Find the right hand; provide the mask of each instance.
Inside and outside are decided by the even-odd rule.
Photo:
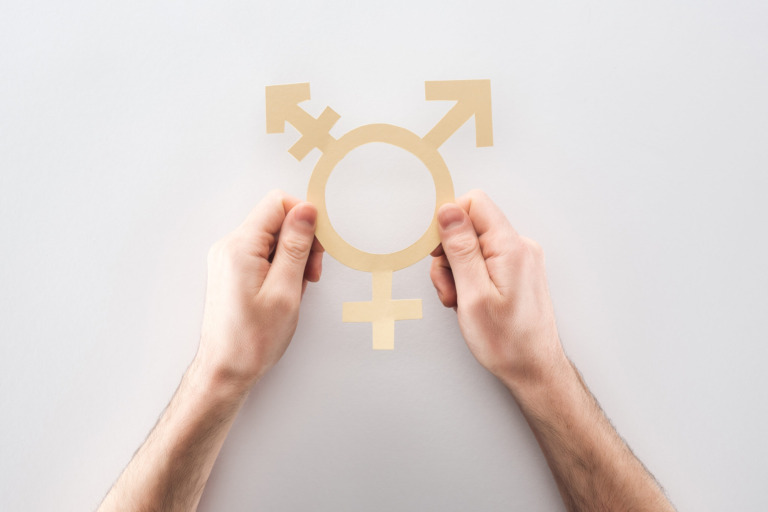
[[[441,244],[433,253],[430,275],[442,304],[456,309],[460,328],[468,346],[477,360],[512,389],[522,384],[540,380],[550,375],[562,363],[567,363],[558,336],[554,314],[548,290],[542,249],[536,242],[518,234],[498,207],[482,191],[473,191],[451,203],[443,205],[437,213]]]
[[[215,244],[210,250],[208,260],[209,272],[202,335],[194,366],[218,381],[231,382],[239,390],[245,391],[280,359],[292,338],[297,325],[300,301],[308,282],[316,282],[321,276],[323,248],[314,236],[317,211],[315,206],[274,190],[255,207],[239,228]]]

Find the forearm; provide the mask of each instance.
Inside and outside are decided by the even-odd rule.
[[[451,204],[442,205],[437,214],[441,246],[434,252],[430,274],[441,301],[446,307],[456,308],[460,327],[470,349],[480,363],[505,383],[519,404],[543,451],[568,509],[572,511],[587,510],[633,511],[650,510],[674,510],[655,481],[618,435],[562,350],[557,334],[557,327],[547,284],[543,250],[539,244],[518,234],[498,207],[482,192],[474,191]]]
[[[301,297],[306,283],[320,279],[323,249],[313,235],[317,213],[316,207],[274,190],[257,205],[239,227],[213,245],[208,255],[208,282],[201,340],[196,357],[185,374],[174,396],[152,431],[102,502],[99,511],[134,510],[147,511],[194,510],[229,429],[251,386],[278,361],[286,349],[296,328]]]
[[[194,361],[182,379],[178,389],[157,424],[105,498],[99,511],[132,510],[192,510],[196,508],[213,465],[229,429],[247,393],[243,390],[231,386],[206,373]]]
[[[654,478],[634,455],[617,433],[583,382],[575,367],[563,356],[554,366],[554,370],[536,382],[505,382],[515,397],[546,457],[568,511],[595,510],[623,511],[627,510],[670,511],[674,510]]]

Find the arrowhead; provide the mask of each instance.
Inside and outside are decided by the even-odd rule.
[[[270,86],[266,86],[266,115],[267,133],[283,133],[285,129],[285,124],[291,112],[298,108],[298,104],[302,102],[310,99],[310,83],[297,83],[295,84],[290,84]]]
[[[476,147],[493,146],[490,80],[484,80],[427,81],[425,84],[426,100],[452,100],[457,102],[455,106],[444,118],[445,124],[441,121],[425,138],[434,138],[440,144],[451,135],[467,120],[474,115],[476,132]]]

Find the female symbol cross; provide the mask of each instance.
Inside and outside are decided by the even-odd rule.
[[[310,99],[309,83],[268,86],[266,90],[267,133],[284,133],[285,121],[290,123],[303,135],[288,151],[300,161],[316,146],[323,153],[310,178],[306,199],[318,208],[316,236],[329,254],[348,267],[372,273],[372,300],[367,302],[347,302],[343,304],[342,321],[347,322],[372,322],[374,350],[390,350],[394,348],[394,321],[408,319],[421,319],[421,299],[391,300],[392,273],[415,263],[429,254],[439,243],[436,214],[441,205],[454,199],[453,184],[447,167],[438,149],[453,133],[471,117],[475,117],[476,147],[493,146],[490,80],[426,81],[426,100],[454,100],[457,104],[422,138],[407,129],[389,124],[371,124],[359,127],[336,139],[328,133],[340,116],[328,107],[316,119],[298,106],[300,102]],[[405,249],[388,254],[375,254],[361,251],[342,239],[332,226],[326,209],[325,194],[327,181],[334,168],[349,152],[358,147],[373,142],[387,143],[401,148],[417,156],[426,166],[433,178],[436,192],[435,211],[429,228],[415,243]]]

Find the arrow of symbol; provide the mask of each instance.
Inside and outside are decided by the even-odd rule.
[[[477,147],[493,146],[490,80],[457,80],[453,81],[425,81],[426,100],[455,100],[456,104],[422,139],[438,148],[461,126],[473,116],[475,117],[476,143]]]
[[[284,133],[286,121],[294,126],[303,136],[288,150],[297,160],[301,161],[313,148],[317,147],[322,151],[330,144],[336,140],[330,135],[329,131],[341,116],[327,106],[318,118],[313,117],[297,104],[310,99],[310,84],[306,83],[266,86],[266,113],[267,133]]]
[[[475,119],[476,147],[493,146],[490,80],[455,80],[453,81],[425,81],[425,96],[428,101],[434,100],[457,101],[452,108],[422,139],[437,149],[473,116]],[[299,103],[310,99],[310,84],[306,83],[266,86],[266,111],[267,133],[284,133],[286,122],[294,126],[303,136],[288,150],[299,162],[315,147],[323,151],[336,140],[329,132],[341,116],[328,106],[317,119],[313,117],[299,106]]]

